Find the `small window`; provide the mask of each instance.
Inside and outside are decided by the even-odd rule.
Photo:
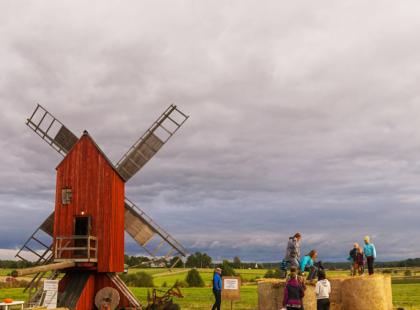
[[[62,190],[62,203],[63,205],[67,205],[71,203],[72,201],[72,190],[69,188],[65,188],[63,189]]]

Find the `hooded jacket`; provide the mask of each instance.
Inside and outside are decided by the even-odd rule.
[[[304,289],[297,279],[298,278],[293,278],[289,280],[288,281],[284,290],[283,303],[283,307],[286,307],[287,305],[298,306],[302,306],[302,299],[304,296]]]

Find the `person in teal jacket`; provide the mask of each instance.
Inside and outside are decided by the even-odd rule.
[[[307,279],[310,280],[314,279],[317,273],[317,270],[314,265],[314,262],[317,257],[317,251],[315,250],[311,250],[307,255],[302,258],[300,265],[300,272],[302,273],[306,271],[309,271],[309,274]]]
[[[374,273],[374,261],[376,258],[376,249],[373,243],[370,242],[370,238],[369,236],[365,236],[364,240],[365,244],[363,251],[364,254],[366,258],[368,267],[368,271],[369,275],[373,275]]]

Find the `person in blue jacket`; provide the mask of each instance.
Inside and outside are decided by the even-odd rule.
[[[313,280],[316,276],[317,272],[317,268],[315,266],[314,261],[316,260],[317,256],[317,252],[316,250],[312,250],[305,256],[304,256],[300,263],[300,272],[303,273],[306,271],[309,271],[309,276],[308,274],[307,280]]]
[[[368,271],[369,275],[373,275],[374,273],[374,261],[376,258],[376,250],[374,244],[370,242],[370,238],[369,236],[365,236],[364,240],[365,244],[363,251],[364,254],[366,258],[368,267]]]
[[[213,293],[215,297],[215,302],[212,308],[212,310],[220,310],[221,304],[221,297],[222,285],[222,281],[221,277],[222,269],[220,268],[216,268],[214,273],[213,280]]]

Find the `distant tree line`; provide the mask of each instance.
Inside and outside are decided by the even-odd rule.
[[[235,256],[232,261],[225,260],[220,263],[214,262],[212,258],[206,253],[196,252],[186,257],[188,258],[182,260],[177,257],[173,257],[169,260],[161,259],[157,261],[162,262],[168,267],[172,266],[180,268],[184,267],[189,268],[207,268],[224,267],[238,269],[247,269],[251,268],[253,269],[257,268],[262,269],[274,269],[279,267],[280,262],[268,262],[264,263],[246,262],[241,261],[240,256]],[[410,267],[420,267],[420,258],[411,258],[406,260],[383,262],[375,262],[375,265],[379,268]],[[145,256],[129,256],[125,255],[125,264],[132,267],[136,266],[147,267],[147,263],[149,263],[153,260]],[[342,269],[347,269],[350,263],[346,261],[344,262],[323,262],[324,266],[329,270]],[[0,268],[25,268],[23,267],[2,267],[5,263],[7,266],[15,264],[22,264],[26,267],[32,266],[33,263],[18,262],[12,261],[0,261]]]
[[[32,267],[36,265],[34,262],[21,261],[7,260],[0,260],[0,268],[16,269]]]
[[[124,263],[129,266],[131,267],[138,266],[140,267],[142,264],[150,262],[150,258],[143,256],[131,256],[125,255],[124,258]]]

